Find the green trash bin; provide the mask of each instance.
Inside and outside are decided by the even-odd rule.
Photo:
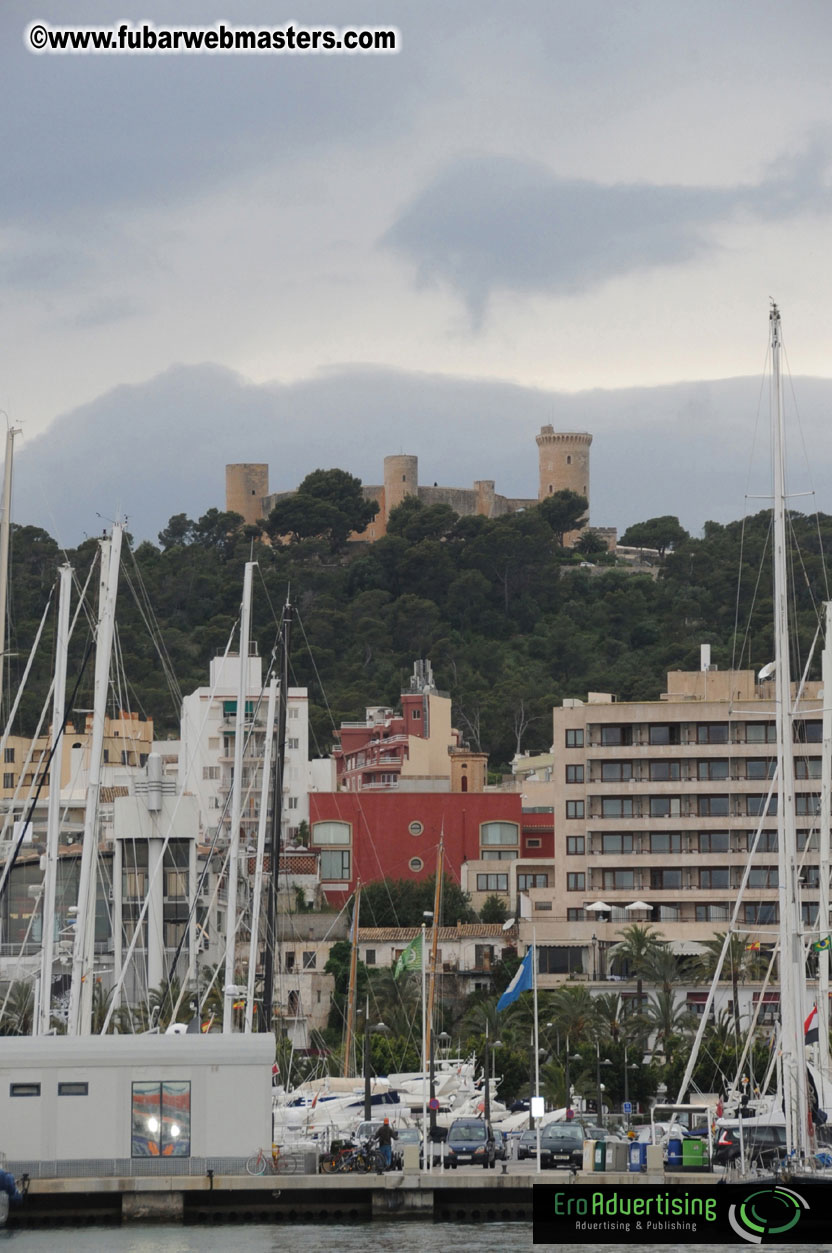
[[[606,1168],[606,1141],[600,1140],[595,1142],[594,1159],[593,1168],[595,1172],[604,1172]]]
[[[696,1138],[685,1138],[682,1143],[682,1170],[687,1171],[705,1171],[709,1169],[707,1150],[707,1143],[704,1139]]]

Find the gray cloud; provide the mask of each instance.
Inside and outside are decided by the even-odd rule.
[[[465,300],[473,325],[480,325],[490,297],[500,291],[568,296],[587,291],[610,279],[654,267],[683,264],[716,249],[712,229],[743,210],[763,219],[783,218],[808,209],[829,212],[829,193],[821,178],[828,159],[827,144],[820,139],[802,156],[780,164],[757,186],[724,189],[620,183],[611,185],[559,177],[542,165],[509,157],[485,156],[460,159],[442,171],[400,215],[381,241],[413,262],[418,282],[446,284]]]
[[[241,461],[269,462],[271,491],[290,489],[314,468],[340,466],[370,483],[381,482],[383,456],[404,451],[418,456],[421,482],[470,487],[476,479],[495,479],[497,491],[508,496],[536,497],[538,476],[535,437],[542,424],[593,432],[591,489],[593,522],[623,527],[646,517],[672,513],[695,531],[709,518],[724,522],[743,514],[744,491],[768,491],[767,442],[759,438],[759,471],[747,489],[750,448],[760,380],[738,379],[568,395],[498,382],[368,367],[333,369],[289,385],[254,385],[227,369],[204,365],[176,367],[141,385],[120,387],[57,419],[45,434],[23,445],[15,459],[14,521],[41,526],[68,545],[100,530],[103,520],[125,512],[133,535],[154,540],[171,515],[182,511],[194,517],[224,503],[224,465]],[[813,448],[813,475],[822,489],[818,506],[832,513],[832,455],[825,429],[832,400],[832,380],[797,379],[806,447]],[[795,440],[792,491],[807,487],[801,440]],[[809,511],[812,502],[802,499],[796,507]],[[751,513],[764,506],[762,501],[751,501]]]

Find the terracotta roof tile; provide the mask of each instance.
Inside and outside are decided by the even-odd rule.
[[[492,940],[501,938],[507,941],[517,939],[517,930],[516,926],[504,931],[502,924],[477,924],[459,924],[453,927],[439,927],[438,932],[438,942],[475,939]],[[371,928],[359,927],[359,943],[409,942],[421,933],[421,928],[407,927]],[[427,933],[430,937],[432,933],[429,927]]]

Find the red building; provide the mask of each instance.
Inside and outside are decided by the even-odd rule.
[[[525,856],[525,826],[520,793],[491,792],[465,793],[402,791],[372,793],[362,792],[310,793],[311,846],[320,851],[321,887],[332,903],[340,903],[360,882],[366,883],[386,878],[428,879],[435,873],[440,836],[444,830],[445,870],[458,883],[463,862],[510,860]],[[551,850],[551,833],[547,842]]]

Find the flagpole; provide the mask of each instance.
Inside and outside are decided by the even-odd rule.
[[[432,1168],[432,1160],[429,1168],[429,1155],[427,1105],[426,1008],[426,927],[424,917],[421,927],[421,998],[422,1028],[422,1128],[423,1155],[422,1170]]]
[[[535,1068],[535,1096],[539,1099],[540,1092],[539,1073],[539,1046],[538,1023],[538,988],[536,942],[536,928],[533,926],[533,936],[532,945],[533,953],[532,962],[533,996]],[[541,1120],[539,1115],[536,1119],[537,1152],[536,1159],[536,1172],[541,1173]]]

